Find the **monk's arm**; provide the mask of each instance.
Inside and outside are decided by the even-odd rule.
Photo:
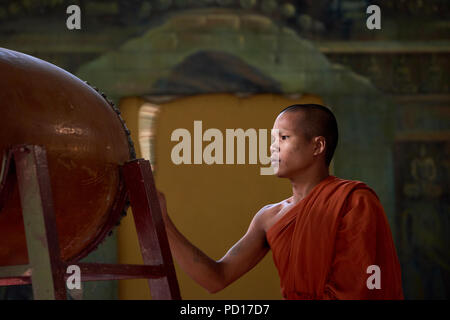
[[[160,192],[159,194],[162,213],[165,224],[171,251],[175,259],[183,270],[195,281],[211,293],[218,292],[237,279],[251,269],[262,259],[269,249],[265,241],[265,234],[262,227],[261,214],[264,208],[256,214],[251,223],[246,234],[219,260],[215,260],[209,257],[189,241],[176,227],[168,215],[164,197]]]
[[[257,265],[267,253],[271,249],[267,243],[265,233],[263,226],[263,215],[268,205],[259,211],[254,217],[245,235],[235,244],[228,251],[218,262],[221,268],[221,271],[223,275],[223,288],[229,285]]]

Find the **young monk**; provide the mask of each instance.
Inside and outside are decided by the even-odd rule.
[[[219,260],[213,260],[188,241],[177,229],[168,216],[164,194],[158,193],[172,254],[183,270],[193,279],[211,293],[220,291],[250,270],[271,250],[281,281],[281,291],[284,299],[403,299],[400,267],[386,215],[376,193],[362,182],[339,179],[329,174],[329,166],[338,142],[337,122],[332,112],[324,106],[312,104],[290,106],[282,111],[276,119],[273,128],[279,130],[279,137],[271,146],[272,166],[277,167],[276,176],[291,180],[293,196],[278,203],[266,205],[255,214],[245,235]]]

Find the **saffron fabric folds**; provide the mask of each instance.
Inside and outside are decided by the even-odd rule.
[[[400,266],[386,215],[375,192],[362,182],[341,179],[333,176],[329,176],[311,190],[309,194],[281,217],[266,233],[267,240],[271,248],[274,261],[280,276],[282,296],[286,299],[403,299]],[[367,281],[374,271],[368,272],[368,267],[373,265],[379,266],[381,288],[368,289]]]

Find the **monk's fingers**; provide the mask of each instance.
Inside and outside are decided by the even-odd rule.
[[[29,268],[21,275],[24,276],[31,276],[32,274],[32,270],[33,269]]]
[[[157,193],[159,199],[165,199],[165,196],[160,190],[156,189]]]
[[[158,190],[157,191],[158,199],[162,210],[164,214],[164,211],[166,211],[166,199],[164,194]]]

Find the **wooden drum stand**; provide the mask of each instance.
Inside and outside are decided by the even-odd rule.
[[[81,272],[81,281],[92,281],[143,278],[148,279],[152,299],[181,299],[180,293],[169,245],[164,225],[150,164],[148,160],[140,159],[132,160],[121,166],[121,170],[130,201],[144,265],[81,263],[77,261],[65,262],[61,260],[52,196],[46,153],[44,147],[33,145],[20,145],[12,148],[5,164],[15,161],[17,179],[20,195],[22,212],[25,229],[29,261],[29,265],[0,266],[0,286],[32,284],[34,299],[66,299],[66,280],[70,275],[66,273],[67,267],[71,265],[77,265]],[[31,269],[31,276],[25,272]],[[9,168],[3,168],[7,172]]]

